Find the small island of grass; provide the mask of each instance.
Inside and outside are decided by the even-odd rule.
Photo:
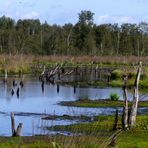
[[[123,107],[124,103],[124,101],[120,100],[116,101],[113,101],[109,99],[101,99],[95,100],[83,99],[79,99],[75,101],[62,101],[57,104],[59,104],[65,106],[81,107],[89,107],[93,108],[102,107]],[[139,107],[148,107],[148,101],[139,101]],[[131,105],[131,102],[129,102],[129,105]]]

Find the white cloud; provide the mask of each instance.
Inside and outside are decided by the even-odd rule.
[[[103,16],[99,16],[98,21],[99,24],[110,23],[116,23],[120,24],[127,23],[136,23],[136,21],[133,17],[129,16],[115,16],[105,15],[101,15]]]
[[[36,19],[40,17],[38,16],[40,16],[38,12],[32,11],[32,12],[25,14],[21,16],[21,19]]]

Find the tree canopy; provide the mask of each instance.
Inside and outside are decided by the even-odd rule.
[[[148,23],[142,22],[139,24],[134,24],[126,23],[121,25],[115,24],[102,24],[98,25],[94,23],[94,13],[90,11],[85,10],[78,13],[78,23],[74,24],[69,23],[62,26],[58,25],[50,25],[46,22],[42,23],[37,19],[30,19],[20,20],[16,21],[8,17],[4,16],[0,17],[0,53],[8,54],[9,53],[14,54],[18,53],[31,54],[54,55],[56,54],[69,55],[82,55],[80,54],[87,55],[129,55],[144,56],[148,55]]]

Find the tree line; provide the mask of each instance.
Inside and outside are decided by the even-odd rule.
[[[39,19],[30,19],[20,20],[16,21],[8,17],[4,16],[0,17],[0,54],[28,54],[51,55],[123,55],[148,56],[148,23],[144,22],[138,23],[140,24],[135,24],[125,23],[121,25],[117,24],[103,24],[99,25],[95,24],[93,19],[94,15],[91,11],[83,10],[78,15],[78,22],[75,24],[68,23],[61,26],[56,24],[50,26],[47,22],[41,23]]]

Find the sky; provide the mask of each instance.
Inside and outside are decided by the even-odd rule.
[[[6,15],[4,16],[10,17],[16,20],[21,19],[39,19],[42,23],[46,21],[50,24],[57,24],[62,25],[66,23],[71,23],[75,24],[78,20],[78,13],[80,13],[82,9],[83,10],[88,10],[92,11],[95,15],[94,16],[94,21],[96,24],[111,23],[120,23],[118,24],[127,23],[138,23],[143,21],[148,22],[148,0],[0,0],[0,16]]]

